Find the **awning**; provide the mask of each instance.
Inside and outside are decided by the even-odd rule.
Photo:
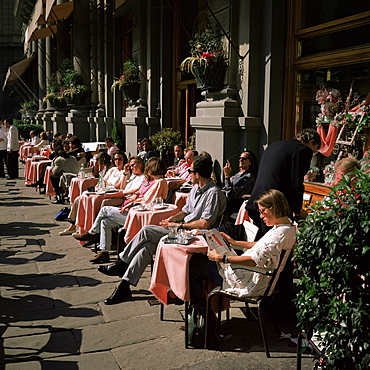
[[[34,12],[30,23],[25,32],[25,44],[29,41],[32,36],[33,32],[37,29],[38,25],[39,18],[43,15],[43,0],[38,0],[35,6]]]
[[[43,28],[35,30],[32,35],[29,41],[33,41],[55,35],[57,32],[57,26],[55,25],[52,26]]]
[[[21,61],[9,67],[8,70],[4,83],[3,88],[3,91],[7,85],[10,85],[17,81],[20,76],[26,71],[34,59],[36,55],[32,55],[32,56]]]
[[[45,8],[45,14],[43,14],[43,16],[39,18],[38,25],[42,25],[44,24],[53,22],[62,19],[69,17],[73,11],[74,7],[74,3],[75,2],[72,1],[65,3],[53,6],[52,7],[49,11]],[[48,1],[46,4],[48,5]],[[50,2],[53,3],[53,1]]]

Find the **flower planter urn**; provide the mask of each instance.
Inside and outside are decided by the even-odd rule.
[[[124,96],[124,99],[130,101],[136,101],[139,99],[140,95],[140,83],[125,83],[120,86],[120,90],[121,90]]]
[[[192,72],[196,80],[197,88],[204,90],[219,90],[223,88],[227,65],[223,64],[218,64],[210,64],[205,68],[193,68]]]
[[[53,108],[65,108],[67,104],[65,100],[61,100],[55,99],[57,100],[50,100],[50,103]]]
[[[74,98],[66,98],[66,103],[69,105],[77,105],[79,106],[84,104],[86,99],[86,94],[77,94],[72,97]]]

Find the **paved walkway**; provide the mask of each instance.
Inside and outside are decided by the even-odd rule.
[[[0,179],[0,306],[1,322],[0,369],[14,370],[51,369],[108,369],[213,369],[218,368],[241,369],[295,369],[295,345],[289,339],[279,339],[279,334],[269,327],[268,334],[272,358],[266,358],[257,321],[248,322],[244,317],[241,304],[233,303],[231,313],[233,318],[230,324],[222,327],[223,341],[219,351],[184,348],[184,332],[178,329],[183,323],[183,306],[171,306],[166,309],[164,322],[159,321],[159,306],[147,304],[154,297],[148,290],[150,279],[150,269],[148,269],[137,287],[133,289],[133,301],[107,307],[103,302],[113,290],[119,279],[103,275],[97,271],[97,266],[87,262],[92,256],[90,249],[81,247],[71,236],[61,237],[57,234],[67,226],[65,222],[55,222],[54,218],[61,205],[50,204],[49,196],[41,195],[33,188],[25,187],[23,179],[12,181]],[[313,369],[313,362],[311,356],[303,359],[304,369]],[[285,332],[291,332],[294,328],[281,328]]]

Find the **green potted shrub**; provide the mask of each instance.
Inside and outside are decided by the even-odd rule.
[[[59,70],[61,80],[62,88],[62,93],[66,100],[67,104],[72,104],[81,105],[85,102],[87,95],[90,91],[90,88],[86,85],[82,84],[82,76],[74,69],[72,61],[69,59],[64,59],[61,64],[61,68]]]
[[[197,88],[205,90],[216,89],[220,89],[223,87],[226,70],[228,66],[225,52],[223,48],[222,38],[216,35],[212,27],[208,26],[203,30],[195,34],[194,39],[189,41],[191,56],[184,59],[180,67],[181,70],[193,74],[197,83]]]
[[[117,88],[122,91],[125,100],[133,102],[138,100],[140,96],[140,82],[139,69],[137,65],[132,60],[128,60],[123,64],[123,68],[122,75],[118,78],[116,78],[111,87],[111,92],[115,91]]]
[[[59,71],[53,73],[48,79],[47,93],[43,99],[44,102],[50,101],[51,106],[58,108],[62,108],[66,106],[66,102],[65,97],[62,92],[63,90],[63,86],[61,80],[61,76]]]
[[[183,142],[183,138],[181,132],[170,128],[162,128],[164,129],[149,137],[152,141],[153,145],[160,154],[160,156],[164,159],[167,164],[171,163],[171,159],[173,154],[173,149],[174,145],[178,144]]]
[[[299,283],[300,290],[296,298],[297,314],[299,325],[309,336],[313,335],[319,342],[327,369],[368,369],[370,364],[370,353],[369,349],[370,337],[370,224],[370,174],[356,170],[354,179],[352,174],[346,175],[323,201],[312,207],[312,211],[299,227],[298,240],[294,255],[297,267],[296,271],[301,277]]]

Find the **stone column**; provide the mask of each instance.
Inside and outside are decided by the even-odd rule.
[[[48,80],[52,73],[52,42],[51,37],[47,37],[45,40],[45,44],[42,44],[42,48],[44,45],[43,51],[43,55],[40,57],[44,58],[45,62],[45,78],[46,88],[47,90]],[[42,117],[43,125],[46,130],[53,130],[55,134],[55,132],[53,129],[53,124],[51,120],[52,114],[53,116],[54,108],[53,110],[49,102],[47,102],[46,110],[45,110],[43,115]]]
[[[72,49],[74,69],[81,74],[83,84],[90,86],[90,24],[89,17],[90,11],[89,6],[89,2],[85,1],[76,1],[74,4],[72,37],[73,41],[73,51]],[[68,125],[68,131],[71,132],[79,137],[81,141],[90,141],[90,125],[88,120],[90,109],[91,108],[87,105],[73,107],[66,118]]]

